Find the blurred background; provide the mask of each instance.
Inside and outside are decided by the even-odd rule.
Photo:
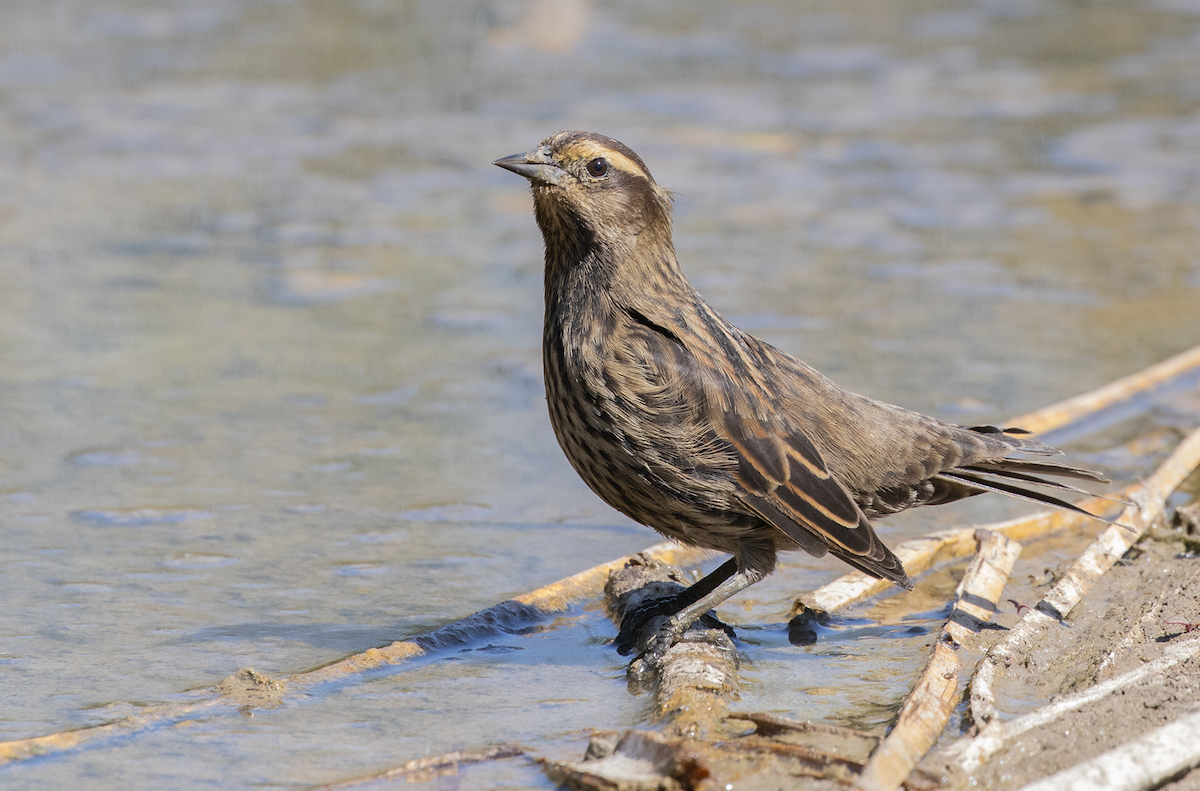
[[[1196,344],[1200,335],[1200,4],[1194,0],[863,0],[847,2],[644,0],[178,0],[6,0],[0,7],[0,675],[0,740],[109,722],[249,666],[272,675],[296,672],[444,624],[517,594],[654,543],[658,536],[607,508],[578,481],[557,447],[546,416],[540,366],[541,244],[524,180],[488,164],[566,127],[598,131],[628,143],[676,198],[675,244],[686,273],[720,312],[853,389],[960,423],[995,422],[1101,385]],[[585,728],[644,725],[643,704],[625,692],[622,659],[603,643],[616,632],[595,608],[581,608],[537,633],[508,636],[243,717],[228,711],[0,769],[5,788],[61,787],[84,778],[92,788],[299,787],[386,768],[411,758],[508,739],[577,755]],[[781,572],[721,610],[740,630],[749,664],[745,708],[877,729],[887,723],[923,662],[926,621],[867,610],[812,648],[788,645],[785,620],[793,597],[845,572],[837,562],[790,555]],[[1200,410],[1194,392],[1166,394],[1069,445],[1074,463],[1105,468],[1121,483],[1148,473]],[[902,515],[879,526],[889,544],[934,529],[1024,513],[1025,506],[979,497],[963,505]],[[517,765],[473,778],[479,787],[546,785],[538,771]]]

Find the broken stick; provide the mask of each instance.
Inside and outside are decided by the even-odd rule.
[[[936,742],[948,722],[957,698],[960,650],[977,649],[977,633],[990,621],[1021,548],[1020,544],[996,533],[978,529],[975,534],[978,551],[958,587],[954,606],[922,676],[902,708],[896,725],[871,758],[854,787],[863,791],[896,791],[924,755]]]
[[[1129,496],[1135,501],[1122,512],[1117,521],[1087,548],[1079,559],[1036,606],[1028,611],[1003,640],[992,647],[980,663],[971,686],[971,714],[977,726],[983,728],[996,718],[994,683],[998,671],[1012,660],[1021,645],[1032,646],[1047,629],[1058,626],[1093,585],[1143,534],[1165,511],[1167,498],[1200,463],[1200,428],[1189,435],[1155,473]]]

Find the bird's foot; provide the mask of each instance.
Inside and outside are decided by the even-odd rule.
[[[655,631],[644,638],[641,650],[637,658],[644,663],[655,667],[660,665],[667,652],[682,636],[687,629],[687,625],[682,625],[676,618],[672,617],[661,623]]]
[[[686,632],[694,626],[703,630],[721,630],[731,641],[736,639],[733,628],[720,621],[711,610],[695,621],[686,621],[674,612],[673,601],[668,598],[649,602],[631,610],[622,620],[621,630],[614,642],[619,654],[626,656],[638,650],[638,661],[657,666],[668,650],[683,637]]]
[[[626,656],[632,653],[640,642],[639,638],[651,621],[673,615],[677,609],[674,597],[665,597],[644,602],[626,612],[621,621],[621,628],[614,642],[619,655]]]
[[[686,624],[677,616],[659,619],[647,625],[641,642],[642,650],[630,663],[627,669],[627,680],[632,694],[638,695],[653,689],[668,662],[679,656],[671,649],[684,644],[702,647],[697,655],[690,647],[684,653],[694,658],[708,657],[701,662],[712,663],[714,647],[720,653],[729,653],[732,657],[729,661],[732,667],[736,668],[738,662],[733,629],[719,620],[710,612],[691,624]]]
[[[627,680],[631,693],[639,695],[652,689],[664,666],[668,651],[681,639],[688,626],[682,626],[678,618],[672,617],[664,618],[656,617],[653,624],[646,624],[654,630],[647,630],[641,642],[641,651],[630,663],[627,669]]]

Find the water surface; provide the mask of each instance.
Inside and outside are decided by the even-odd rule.
[[[270,675],[296,672],[435,627],[656,540],[602,504],[575,478],[550,433],[540,375],[541,243],[522,181],[488,164],[564,128],[594,129],[629,143],[676,198],[676,248],[690,278],[725,315],[858,391],[961,422],[999,420],[1092,388],[1197,343],[1200,323],[1200,6],[1187,2],[611,2],[516,0],[471,3],[214,0],[208,2],[7,2],[0,11],[0,679],[0,740],[21,738],[110,721],[251,666]],[[92,788],[298,787],[381,770],[415,757],[506,740],[570,753],[584,729],[644,725],[644,702],[627,695],[607,620],[581,607],[544,630],[492,639],[244,717],[231,711],[0,769],[6,788],[60,787],[84,778]],[[789,645],[784,621],[793,596],[842,574],[836,562],[789,555],[780,573],[721,610],[742,628],[748,683],[740,707],[881,729],[920,668],[938,612],[893,621],[865,607],[809,649]],[[1071,438],[1074,462],[1104,466],[1120,482],[1146,474],[1196,418],[1194,390],[1149,400],[1102,431]],[[890,543],[933,529],[1023,513],[1024,506],[980,497],[964,505],[907,514],[879,526]],[[469,775],[483,787],[545,783],[536,772],[513,766]],[[1017,571],[1032,576],[1058,558],[1050,548]]]

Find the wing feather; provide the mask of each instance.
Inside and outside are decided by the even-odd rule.
[[[861,571],[912,588],[901,562],[878,538],[866,517],[845,488],[831,473],[811,440],[800,431],[773,433],[759,422],[743,415],[724,415],[718,430],[738,455],[739,467],[735,477],[742,490],[741,499],[763,519],[784,533],[801,548],[816,556],[831,552]]]

